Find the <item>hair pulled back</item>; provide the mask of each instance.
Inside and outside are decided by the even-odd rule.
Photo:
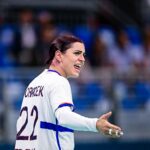
[[[83,43],[83,42],[82,40],[78,38],[73,35],[68,34],[64,34],[59,36],[53,40],[50,46],[49,52],[49,56],[47,62],[46,60],[46,64],[50,65],[55,55],[55,52],[58,50],[62,52],[63,53],[65,53],[67,49],[69,49],[73,43],[78,42]]]

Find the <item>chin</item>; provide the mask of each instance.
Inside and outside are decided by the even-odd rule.
[[[78,75],[74,75],[73,78],[78,78],[79,77],[79,73]]]
[[[77,73],[75,74],[69,75],[68,78],[78,78],[79,76],[79,74]]]

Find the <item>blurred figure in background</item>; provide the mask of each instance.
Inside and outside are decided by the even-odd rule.
[[[149,70],[150,68],[150,26],[146,26],[144,29],[143,42],[144,40],[143,45],[145,58],[144,59],[144,65],[146,70]]]
[[[31,66],[36,65],[35,54],[35,47],[37,43],[37,33],[36,29],[35,22],[33,14],[31,10],[25,9],[26,10],[22,10],[19,15],[18,30],[18,38],[17,45],[18,43],[18,48],[16,53],[19,58],[19,63],[22,65],[27,66]]]
[[[11,67],[16,65],[16,60],[14,55],[13,54],[13,49],[15,46],[15,29],[12,23],[8,21],[10,20],[8,19],[7,21],[5,16],[0,15],[0,66],[3,67]]]
[[[92,67],[99,69],[103,67],[107,67],[109,63],[108,56],[108,52],[107,47],[103,41],[99,33],[95,36],[95,39],[93,45],[93,49],[91,55],[91,63]]]
[[[49,49],[51,41],[55,38],[58,33],[58,31],[55,25],[54,26],[54,22],[53,17],[51,13],[47,11],[43,11],[39,13],[37,18],[38,30],[38,42],[36,48],[36,58],[38,65],[42,65],[44,62],[48,54]]]
[[[116,38],[116,42],[115,40],[116,45],[111,49],[109,49],[109,61],[112,67],[116,70],[120,72],[126,72],[130,69],[131,65],[131,59],[129,55],[130,50],[131,52],[131,47],[130,42],[128,36],[126,32],[122,30],[120,30],[117,35]]]

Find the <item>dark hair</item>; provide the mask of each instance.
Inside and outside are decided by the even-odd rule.
[[[72,44],[76,42],[78,42],[83,43],[83,42],[82,40],[78,38],[73,35],[67,34],[62,34],[64,35],[60,35],[52,41],[51,46],[50,44],[49,54],[48,61],[47,59],[46,64],[50,65],[55,55],[55,52],[58,50],[62,52],[63,53],[65,53],[67,49],[71,47],[71,43]]]

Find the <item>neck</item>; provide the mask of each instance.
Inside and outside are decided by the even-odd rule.
[[[49,68],[51,70],[57,71],[60,75],[66,78],[66,76],[64,72],[63,72],[61,68],[56,66],[50,65]]]

